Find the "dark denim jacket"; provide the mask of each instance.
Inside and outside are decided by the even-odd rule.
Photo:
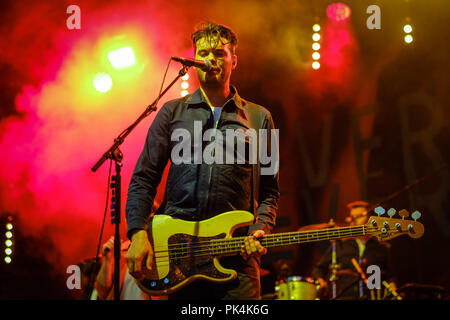
[[[171,163],[163,202],[157,212],[192,221],[202,220],[230,210],[244,210],[251,211],[252,187],[252,166],[247,160],[244,164],[206,164],[202,159],[201,163],[177,164]],[[166,103],[159,111],[150,127],[144,147],[136,165],[129,187],[126,208],[126,214],[129,238],[136,229],[145,229],[148,223],[147,219],[151,210],[156,192],[166,165],[170,159],[172,150],[179,141],[171,141],[172,134],[175,129],[186,129],[194,138],[194,121],[201,121],[202,136],[206,129],[214,128],[213,114],[200,89],[192,94]],[[248,232],[259,229],[269,233],[274,226],[279,197],[278,171],[272,175],[260,175],[257,199],[257,222],[251,226]],[[264,118],[263,129],[274,129],[271,114],[264,108],[253,104],[240,98],[235,88],[231,87],[233,97],[224,104],[217,127],[224,135],[226,129],[240,129],[246,130],[250,128],[248,106],[257,107]],[[211,142],[202,142],[202,150]]]

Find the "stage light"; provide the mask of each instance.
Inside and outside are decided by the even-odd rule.
[[[9,222],[6,226],[7,230],[12,230],[13,229],[13,225],[10,223]]]
[[[12,253],[12,249],[10,248],[6,248],[5,251],[6,255],[11,255]]]
[[[349,6],[343,3],[332,3],[334,4],[330,4],[327,8],[327,15],[330,19],[335,21],[337,22],[344,21],[349,18],[351,14],[351,10]]]
[[[111,64],[115,69],[119,69],[127,67],[134,65],[135,61],[135,56],[133,51],[131,47],[127,46],[127,47],[120,48],[116,50],[112,51],[108,53],[108,58]]]
[[[12,260],[11,257],[8,256],[4,258],[4,260],[7,264],[11,263]]]
[[[185,75],[180,78],[184,81],[181,84],[181,88],[183,89],[180,93],[181,97],[183,97],[190,93],[187,90],[189,86],[189,83],[187,81],[189,78],[189,74],[186,73]]]
[[[410,33],[412,32],[412,28],[411,25],[408,24],[404,26],[403,29],[405,33]]]
[[[314,32],[312,36],[313,41],[312,48],[314,50],[312,54],[312,59],[315,60],[312,64],[312,69],[316,70],[320,68],[320,63],[316,60],[319,60],[321,56],[319,52],[318,51],[321,47],[321,46],[318,42],[321,38],[319,31],[321,30],[320,25],[316,23],[317,24],[314,24],[312,28]]]
[[[11,247],[13,243],[11,239],[10,241],[9,239],[5,241],[5,245],[8,247]]]
[[[110,76],[106,73],[102,72],[96,74],[93,80],[93,85],[97,91],[104,93],[110,90],[112,86],[112,80]]]
[[[12,238],[12,232],[9,231],[5,233],[5,234],[8,239]]]
[[[410,34],[407,35],[404,37],[404,41],[409,44],[409,43],[413,42],[413,38],[412,35],[408,35]]]

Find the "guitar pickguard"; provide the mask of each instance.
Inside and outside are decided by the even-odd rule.
[[[222,272],[217,267],[214,256],[208,252],[208,246],[204,243],[213,239],[223,239],[227,235],[223,233],[216,236],[208,237],[200,237],[183,234],[175,234],[170,237],[168,241],[168,247],[172,250],[169,254],[169,274],[162,279],[147,279],[141,280],[141,285],[145,287],[147,292],[156,291],[161,291],[167,293],[172,291],[171,289],[178,289],[180,285],[183,286],[190,282],[190,276],[194,279],[199,279],[203,278],[217,282],[225,282],[234,279],[233,274]]]

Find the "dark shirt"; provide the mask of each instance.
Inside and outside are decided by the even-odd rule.
[[[380,267],[381,275],[381,280],[385,280],[388,282],[394,281],[392,270],[390,255],[390,244],[378,241],[374,236],[367,240],[362,258],[359,257],[359,248],[357,242],[353,239],[340,241],[336,241],[336,261],[340,266],[339,270],[354,272],[354,275],[348,274],[340,274],[336,285],[337,289],[337,293],[341,299],[360,299],[359,288],[359,276],[356,272],[356,270],[351,261],[352,257],[356,259],[365,273],[368,266],[373,265]],[[322,278],[328,281],[331,261],[332,248],[330,246],[322,257],[319,263],[314,267],[312,275],[315,278]],[[368,298],[368,293],[367,288],[364,284],[363,298]],[[368,277],[371,275],[365,275]]]
[[[194,146],[192,146],[191,163],[170,164],[163,203],[156,214],[165,214],[185,220],[196,221],[206,219],[229,210],[244,210],[251,211],[252,187],[252,167],[247,158],[244,164],[206,164],[201,158],[201,163],[194,163]],[[195,137],[194,121],[200,121],[202,126],[201,135],[208,129],[214,128],[214,120],[212,111],[199,88],[193,94],[165,103],[156,116],[149,130],[143,150],[138,160],[129,186],[126,207],[126,214],[128,229],[127,234],[129,238],[136,229],[146,229],[149,215],[160,180],[167,163],[171,158],[172,150],[179,141],[171,141],[172,133],[177,129],[186,129],[194,141]],[[249,107],[257,108],[264,117],[262,129],[274,129],[271,115],[266,109],[241,98],[234,87],[230,87],[232,96],[224,105],[217,126],[224,136],[227,129],[241,129],[245,131],[250,128]],[[257,221],[249,228],[248,232],[259,229],[269,233],[274,226],[279,197],[278,170],[272,175],[258,175],[259,184],[257,197]],[[202,151],[212,141],[202,141]]]

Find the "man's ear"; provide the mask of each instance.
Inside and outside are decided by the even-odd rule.
[[[232,69],[234,70],[236,68],[237,64],[237,56],[235,55],[233,55],[232,60]]]

